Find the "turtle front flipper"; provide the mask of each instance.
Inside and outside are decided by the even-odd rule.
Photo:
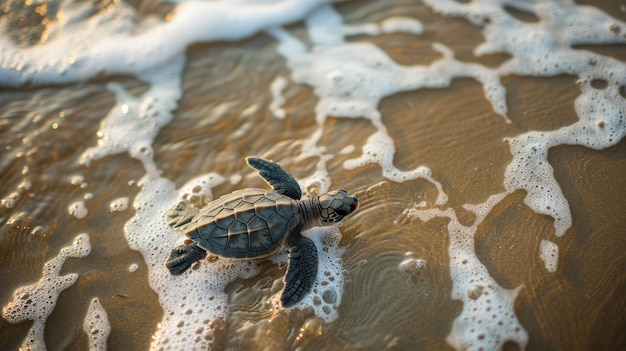
[[[206,257],[206,251],[194,243],[192,244],[186,244],[177,246],[171,250],[170,255],[165,264],[172,275],[179,275],[189,269],[193,263]]]
[[[301,190],[297,181],[279,165],[276,163],[255,157],[247,157],[246,160],[249,166],[257,170],[259,175],[268,183],[270,184],[275,191],[296,200],[301,199]]]
[[[186,231],[187,224],[191,222],[194,217],[199,211],[192,203],[185,199],[180,201],[173,207],[168,211],[166,218],[167,223],[173,228],[182,230]]]
[[[285,286],[282,293],[281,300],[282,307],[291,307],[300,301],[312,288],[317,276],[318,264],[318,256],[317,249],[314,243],[311,239],[304,237],[298,233],[291,233],[288,241],[290,246],[288,260],[288,268],[287,273],[284,279]]]

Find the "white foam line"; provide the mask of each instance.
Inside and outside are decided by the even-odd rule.
[[[548,149],[558,145],[579,145],[595,149],[602,149],[614,145],[626,135],[626,102],[619,92],[619,88],[626,85],[626,65],[622,62],[582,50],[573,50],[570,45],[626,42],[626,37],[617,34],[626,32],[626,25],[594,8],[568,2],[546,1],[535,3],[476,1],[466,4],[448,0],[423,0],[426,4],[442,14],[461,16],[484,28],[485,41],[475,49],[474,54],[508,53],[512,57],[495,70],[501,75],[514,74],[536,76],[552,76],[562,74],[578,75],[582,92],[575,102],[575,109],[580,121],[553,131],[532,131],[507,139],[513,158],[505,172],[505,195],[494,195],[483,205],[464,205],[466,209],[481,215],[475,221],[480,223],[502,197],[518,189],[526,190],[525,204],[536,212],[553,217],[556,236],[561,236],[573,223],[568,203],[561,190],[548,161]],[[455,283],[453,297],[464,301],[463,312],[455,321],[448,342],[457,349],[502,347],[502,336],[493,344],[494,337],[501,335],[511,338],[512,329],[519,332],[513,337],[523,350],[527,341],[527,336],[513,315],[513,303],[518,290],[508,291],[499,290],[511,319],[506,330],[491,329],[480,338],[467,333],[467,329],[484,331],[484,327],[476,328],[477,317],[483,323],[490,318],[471,312],[476,302],[472,297],[480,296],[485,290],[482,284],[484,267],[477,260],[473,251],[473,231],[460,225],[453,211],[413,210],[412,215],[427,220],[433,216],[443,216],[451,218],[449,228],[450,236],[451,274]],[[471,265],[481,283],[480,288],[460,284],[455,280],[459,267],[458,256],[463,256],[462,264]],[[546,270],[556,271],[558,259],[558,245],[543,239],[539,257],[546,262]],[[524,23],[514,18],[504,10],[505,4],[533,13],[539,18],[540,22]],[[453,247],[460,232],[465,234],[464,239],[470,250],[456,251]],[[598,90],[590,85],[593,79],[606,80],[607,88]],[[477,311],[483,311],[485,306],[476,306]],[[462,295],[469,287],[468,294]]]
[[[401,16],[395,16],[386,19],[381,22],[380,27],[384,33],[392,33],[403,32],[413,34],[421,34],[424,30],[423,26],[420,22],[413,18]]]
[[[311,50],[282,28],[273,28],[267,32],[279,41],[279,53],[285,57],[295,82],[312,86],[319,99],[316,109],[317,129],[302,147],[302,157],[316,156],[320,158],[317,171],[325,175],[325,150],[317,145],[323,133],[323,126],[328,116],[343,118],[366,118],[378,130],[368,138],[359,157],[344,162],[344,168],[352,169],[376,162],[382,167],[384,176],[391,180],[398,182],[419,178],[425,179],[435,185],[439,192],[436,204],[440,205],[447,201],[440,184],[432,178],[430,169],[424,165],[404,172],[393,165],[395,150],[394,141],[389,135],[377,107],[382,98],[398,92],[428,87],[433,88],[447,87],[455,77],[472,77],[482,84],[487,98],[491,103],[495,112],[499,114],[509,123],[506,113],[505,90],[501,83],[497,72],[481,65],[461,62],[455,59],[451,50],[443,45],[436,43],[432,47],[442,54],[442,58],[433,62],[430,66],[402,66],[397,64],[384,52],[376,46],[366,42],[346,43],[343,38],[344,28],[341,16],[331,6],[322,6],[305,21],[315,48]]]
[[[107,314],[100,302],[98,298],[93,298],[87,310],[83,324],[83,330],[87,335],[89,342],[89,351],[104,351],[108,348],[106,343],[110,333],[111,329]]]
[[[172,182],[155,174],[149,173],[140,182],[141,189],[133,204],[136,210],[135,216],[125,224],[124,231],[130,247],[142,253],[148,267],[150,287],[159,295],[159,302],[165,312],[152,339],[152,349],[169,350],[190,349],[194,347],[201,349],[209,349],[213,331],[208,323],[217,318],[226,318],[228,314],[228,297],[224,291],[225,285],[239,277],[248,278],[258,273],[258,268],[247,261],[221,259],[213,263],[202,261],[197,269],[193,269],[180,276],[171,275],[164,264],[172,248],[184,241],[186,237],[166,224],[166,213],[179,199],[193,195],[210,196],[213,187],[227,180],[220,175],[213,173],[202,175],[190,180],[177,191]]]
[[[88,19],[73,25],[66,23],[68,31],[73,30],[72,34],[52,36],[47,43],[24,48],[17,48],[6,35],[0,38],[0,84],[7,86],[19,86],[29,82],[40,84],[58,84],[86,80],[102,73],[135,75],[154,70],[184,56],[187,46],[194,43],[221,40],[238,40],[251,36],[272,26],[289,24],[302,19],[313,9],[326,1],[312,0],[266,2],[259,4],[237,1],[187,1],[178,5],[171,21],[162,22],[140,33],[132,35],[134,10],[123,3],[116,3],[117,11],[101,11]],[[66,5],[71,9],[76,5]]]
[[[45,322],[56,305],[60,293],[74,284],[78,278],[78,274],[72,273],[60,276],[61,269],[66,260],[71,257],[80,258],[86,257],[91,251],[91,247],[88,234],[80,234],[74,240],[72,246],[62,248],[57,256],[45,263],[41,279],[34,284],[20,287],[14,291],[11,301],[2,308],[2,316],[9,322],[14,324],[27,320],[33,320],[32,325],[19,350],[29,350],[38,351],[46,349],[44,338]]]
[[[562,74],[573,74],[579,76],[579,82],[582,92],[575,102],[575,108],[579,121],[571,125],[552,131],[532,131],[507,139],[514,159],[506,168],[504,185],[507,190],[524,189],[527,193],[524,202],[535,212],[551,216],[554,220],[556,235],[561,237],[572,224],[572,220],[568,202],[554,177],[552,167],[548,161],[548,149],[558,145],[579,145],[595,149],[603,149],[614,145],[626,135],[626,100],[620,94],[619,89],[626,85],[626,66],[623,62],[587,51],[571,48],[576,44],[597,44],[626,43],[626,36],[618,34],[626,32],[626,24],[609,16],[598,9],[569,2],[546,1],[533,4],[510,3],[511,6],[522,6],[523,10],[532,12],[539,18],[540,22],[524,23],[514,18],[505,11],[503,3],[480,1],[464,4],[449,0],[435,1],[426,0],[427,4],[442,13],[463,16],[484,27],[485,41],[474,50],[477,55],[492,53],[507,53],[512,56],[496,70],[502,75],[512,74],[538,76],[552,76]],[[593,79],[605,80],[608,86],[604,89],[596,89],[590,85]]]
[[[124,152],[128,152],[130,156],[142,162],[147,171],[156,173],[156,166],[154,166],[152,144],[162,127],[170,123],[173,118],[173,111],[182,95],[181,86],[181,75],[185,60],[180,58],[171,62],[166,66],[154,71],[149,74],[144,73],[146,80],[152,83],[149,89],[137,98],[128,94],[120,84],[112,83],[108,85],[109,90],[115,93],[116,103],[103,120],[97,133],[98,137],[97,145],[89,148],[83,152],[79,162],[88,166],[94,160]]]
[[[518,343],[521,349],[525,349],[529,336],[515,315],[514,305],[521,286],[511,290],[501,287],[490,275],[487,269],[480,261],[476,254],[474,237],[478,227],[490,212],[492,208],[510,193],[506,192],[490,196],[485,203],[478,205],[464,205],[466,210],[474,212],[477,216],[475,222],[470,226],[465,226],[460,223],[454,210],[450,208],[443,210],[435,208],[429,209],[410,209],[407,214],[409,218],[418,218],[425,222],[437,217],[449,218],[448,230],[450,237],[449,249],[450,263],[450,274],[453,284],[451,298],[463,302],[462,313],[454,320],[451,331],[447,339],[449,344],[459,350],[494,350],[501,349],[508,340]]]
[[[579,145],[595,149],[603,149],[617,144],[626,134],[626,100],[620,97],[618,92],[619,86],[610,85],[607,89],[599,90],[588,87],[583,87],[583,93],[575,100],[575,108],[580,120],[575,123],[557,130],[544,132],[532,131],[507,140],[514,158],[507,167],[505,174],[505,186],[507,190],[523,189],[528,192],[524,200],[525,204],[538,213],[548,215],[554,218],[555,231],[557,236],[562,236],[572,224],[572,219],[568,202],[554,176],[552,167],[548,161],[548,149],[558,145]],[[626,85],[626,70],[624,70],[624,81]],[[590,84],[587,80],[584,84]]]
[[[550,241],[546,240],[541,240],[539,250],[539,255],[540,259],[544,262],[545,267],[547,271],[553,273],[557,271],[558,265],[559,249],[558,245]]]
[[[376,130],[366,141],[361,155],[345,162],[343,167],[352,168],[378,162],[385,177],[397,182],[424,177],[440,191],[435,205],[445,205],[447,196],[426,165],[401,171],[392,164],[396,149],[377,108],[381,98],[401,91],[448,87],[453,78],[470,77],[479,81],[492,108],[508,123],[505,92],[499,77],[510,74],[541,76],[578,74],[581,92],[574,105],[580,121],[554,131],[542,132],[533,131],[508,138],[513,158],[505,173],[505,192],[491,196],[484,204],[463,206],[478,215],[472,227],[461,226],[453,209],[416,209],[409,212],[425,221],[436,216],[450,218],[450,249],[453,298],[463,301],[463,313],[455,320],[448,342],[459,349],[477,345],[491,349],[510,339],[525,347],[528,338],[512,310],[519,288],[507,291],[496,284],[475,254],[473,237],[477,228],[495,205],[516,189],[526,189],[525,203],[535,211],[554,217],[556,234],[561,236],[571,225],[571,213],[547,159],[548,150],[555,145],[569,144],[601,149],[614,145],[626,135],[626,104],[618,89],[626,85],[626,64],[617,60],[570,47],[575,44],[626,43],[626,25],[596,9],[564,1],[546,1],[529,4],[509,1],[475,0],[468,4],[447,0],[423,1],[440,13],[463,16],[484,29],[486,41],[475,49],[475,55],[504,52],[512,57],[496,69],[455,60],[452,50],[437,42],[432,45],[443,57],[426,66],[402,66],[394,62],[386,53],[370,43],[344,42],[344,34],[377,34],[391,30],[405,30],[416,34],[422,30],[420,22],[405,18],[348,26],[333,8],[315,0],[250,3],[243,1],[180,2],[170,22],[148,21],[135,26],[136,10],[123,3],[115,3],[116,11],[101,11],[84,20],[75,20],[91,14],[94,4],[62,2],[60,12],[65,14],[48,28],[46,43],[18,49],[7,36],[0,36],[0,85],[57,84],[87,80],[103,73],[131,74],[150,84],[149,91],[135,98],[117,84],[108,86],[116,96],[116,104],[101,123],[97,146],[88,149],[81,155],[82,164],[123,151],[142,162],[147,173],[140,183],[141,189],[133,204],[137,212],[124,228],[131,248],[141,251],[148,265],[151,287],[157,292],[165,314],[154,337],[153,348],[180,349],[194,346],[206,349],[212,336],[208,321],[227,315],[227,298],[223,287],[234,278],[254,275],[258,269],[244,262],[223,260],[214,265],[202,262],[197,272],[173,278],[162,264],[170,249],[184,238],[164,223],[167,209],[185,194],[191,194],[197,185],[208,195],[211,188],[225,179],[215,173],[192,179],[178,192],[170,181],[160,177],[152,156],[152,144],[160,129],[170,122],[181,93],[181,78],[187,46],[195,42],[243,39],[266,29],[279,43],[278,50],[287,60],[294,82],[311,86],[320,100],[315,111],[318,128],[304,144],[300,157],[318,156],[315,174],[299,182],[305,186],[318,182],[323,193],[331,185],[325,163],[333,157],[319,144],[327,116],[368,119]],[[27,306],[10,307],[18,297],[29,303],[25,293],[39,293],[40,283],[16,290],[12,302],[2,309],[6,319],[37,318],[23,348],[42,348],[44,323],[60,292],[76,280],[75,274],[63,276],[53,295],[50,309],[35,316]],[[310,49],[279,26],[305,19],[314,48]],[[504,4],[534,13],[541,21],[525,24],[506,13]],[[331,320],[338,317],[334,310],[341,300],[341,286],[336,285],[337,305],[315,304],[328,307],[325,316]],[[606,89],[595,89],[590,82],[596,78],[607,82]],[[6,30],[7,20],[0,17],[0,30]],[[328,261],[339,264],[340,251]],[[62,263],[43,269],[55,271]],[[482,324],[481,334],[471,325]]]
[[[284,119],[286,115],[285,110],[281,107],[285,104],[285,99],[282,94],[284,90],[287,86],[287,81],[285,77],[279,76],[274,79],[270,86],[270,90],[272,95],[272,101],[269,106],[270,110],[276,118],[280,119]]]

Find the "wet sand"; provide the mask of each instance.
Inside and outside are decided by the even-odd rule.
[[[108,341],[108,350],[147,350],[163,311],[148,281],[147,268],[140,253],[129,249],[122,227],[135,213],[131,205],[125,212],[110,213],[109,202],[121,197],[135,198],[144,169],[140,163],[123,154],[95,161],[87,168],[76,162],[86,147],[95,145],[98,124],[114,103],[114,95],[105,88],[109,77],[77,85],[0,90],[0,182],[3,199],[13,192],[19,193],[13,207],[0,206],[0,301],[4,307],[15,289],[41,278],[41,267],[79,233],[89,233],[93,249],[89,257],[67,260],[62,273],[79,273],[77,283],[62,292],[45,328],[46,345],[49,350],[86,349],[89,344],[81,326],[90,298],[98,295],[113,327]],[[378,164],[346,171],[342,162],[356,156],[374,128],[365,120],[328,118],[320,144],[335,156],[327,165],[334,186],[346,188],[362,200],[361,209],[341,226],[346,286],[337,321],[327,324],[307,310],[273,311],[265,301],[281,289],[285,267],[266,260],[258,277],[236,280],[228,286],[230,314],[227,320],[214,321],[214,349],[397,350],[440,350],[452,348],[446,342],[453,321],[461,311],[461,302],[451,299],[447,220],[440,218],[427,222],[407,218],[405,211],[421,201],[434,202],[438,194],[433,184],[421,179],[398,183],[385,179]],[[626,348],[626,213],[626,140],[601,152],[574,145],[551,148],[548,158],[572,212],[573,226],[561,237],[555,237],[552,218],[534,213],[523,202],[523,190],[508,196],[493,209],[476,233],[476,253],[493,278],[505,289],[523,286],[515,303],[515,313],[529,335],[528,350],[616,350]],[[188,48],[188,63],[183,77],[184,93],[173,122],[161,131],[154,144],[155,161],[163,176],[180,185],[196,175],[213,171],[226,175],[241,174],[244,180],[237,184],[226,182],[212,190],[216,197],[246,186],[265,187],[242,160],[246,155],[260,155],[285,163],[298,179],[312,173],[316,159],[294,160],[304,140],[316,130],[314,111],[317,99],[310,88],[290,82],[285,92],[287,119],[276,119],[266,107],[272,102],[268,87],[277,75],[290,76],[283,59],[276,52],[276,42],[264,34],[238,42],[201,44]],[[450,199],[445,206],[455,208],[462,223],[471,223],[475,217],[461,205],[482,203],[489,196],[503,191],[504,170],[512,158],[505,139],[532,130],[552,130],[575,122],[574,99],[580,94],[574,77],[533,78],[505,76],[510,125],[493,111],[478,82],[471,79],[455,79],[448,89],[424,89],[396,94],[382,100],[379,109],[397,150],[393,163],[401,170],[427,165]],[[337,6],[347,23],[377,20],[397,13],[418,18],[427,29],[423,35],[394,34],[384,37],[353,36],[350,40],[371,40],[401,64],[427,64],[438,56],[429,46],[435,40],[450,46],[460,60],[479,62],[493,67],[507,58],[495,55],[479,60],[470,52],[482,39],[481,30],[462,19],[438,16],[423,5],[351,2]],[[17,350],[32,322],[11,324],[0,317],[0,349]],[[542,238],[555,242],[560,250],[557,272],[547,272],[538,254]],[[397,266],[408,254],[426,261],[425,269],[412,273],[402,272]],[[67,214],[69,203],[83,199],[90,212],[81,220]],[[624,46],[602,46],[602,54],[624,60]],[[120,81],[133,94],[146,88],[131,77]],[[612,1],[600,4],[612,16],[625,19]],[[339,154],[348,139],[356,150],[346,155]],[[132,263],[140,265],[136,273],[127,272]],[[85,177],[78,185],[72,184],[75,175]],[[18,190],[25,180],[31,183],[27,190]],[[290,29],[303,32],[301,24]]]

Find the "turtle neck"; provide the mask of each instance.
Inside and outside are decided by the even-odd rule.
[[[321,207],[319,201],[319,197],[312,197],[314,198],[305,199],[298,201],[298,206],[300,210],[302,216],[301,220],[302,226],[302,230],[306,230],[310,228],[319,226],[323,226],[320,215]]]

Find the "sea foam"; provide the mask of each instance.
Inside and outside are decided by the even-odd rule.
[[[32,325],[20,348],[22,350],[45,350],[44,332],[46,320],[55,307],[59,294],[75,283],[78,278],[78,274],[72,273],[60,275],[61,270],[66,260],[71,257],[80,258],[86,257],[91,251],[91,247],[88,234],[80,234],[74,240],[71,246],[61,249],[57,256],[45,263],[42,278],[34,284],[20,287],[14,291],[11,301],[2,308],[2,316],[11,323],[16,323],[27,320],[33,320]]]
[[[123,153],[142,162],[146,170],[137,197],[131,202],[137,213],[123,228],[130,247],[141,252],[148,267],[149,280],[165,312],[153,339],[153,349],[208,348],[213,334],[208,322],[228,315],[228,298],[223,287],[238,277],[249,278],[259,271],[252,262],[221,260],[213,263],[201,262],[196,271],[173,278],[163,265],[167,253],[184,238],[165,223],[166,210],[184,196],[203,195],[212,197],[211,190],[229,177],[210,172],[190,180],[178,190],[171,181],[160,176],[151,148],[159,131],[172,120],[182,94],[181,79],[186,62],[185,51],[191,43],[242,39],[266,30],[278,43],[278,52],[286,59],[292,83],[309,85],[319,99],[315,112],[318,128],[304,145],[300,157],[316,156],[319,160],[312,175],[298,180],[303,188],[317,182],[325,192],[332,184],[325,163],[334,157],[321,144],[326,118],[366,118],[375,129],[357,156],[344,162],[344,168],[353,169],[372,163],[380,165],[382,176],[398,183],[417,178],[428,180],[440,193],[436,200],[409,211],[409,216],[425,221],[437,217],[448,218],[450,269],[453,285],[452,298],[463,302],[462,311],[453,324],[447,341],[457,349],[498,348],[509,339],[524,347],[529,339],[512,308],[521,286],[511,290],[500,287],[477,257],[473,239],[476,229],[496,204],[517,189],[526,190],[525,204],[538,213],[553,217],[556,236],[563,235],[572,224],[571,212],[548,161],[549,148],[565,144],[601,149],[617,144],[626,134],[624,117],[626,106],[622,91],[626,85],[626,67],[622,61],[572,47],[576,44],[625,43],[626,25],[594,8],[560,0],[531,3],[476,0],[466,4],[448,0],[424,0],[427,5],[444,15],[463,16],[482,29],[486,40],[473,51],[477,55],[506,52],[511,58],[495,69],[458,60],[451,49],[440,43],[432,43],[440,58],[427,65],[402,66],[392,60],[384,51],[367,41],[346,41],[344,36],[357,34],[376,35],[400,31],[419,36],[426,29],[416,18],[394,17],[374,23],[344,25],[342,15],[324,2],[310,0],[265,2],[229,1],[179,1],[168,20],[150,18],[136,25],[138,14],[124,2],[115,2],[115,11],[101,11],[85,17],[94,8],[91,3],[61,2],[62,16],[51,24],[45,42],[25,48],[15,45],[8,36],[0,36],[0,85],[11,86],[79,83],[101,75],[131,75],[148,84],[148,90],[135,97],[114,81],[108,87],[117,101],[102,122],[95,138],[97,145],[84,151],[79,161],[85,165],[106,156]],[[443,186],[425,164],[405,171],[394,166],[395,143],[385,127],[378,105],[381,99],[399,92],[427,88],[446,88],[454,78],[469,77],[481,83],[486,99],[504,123],[510,123],[502,77],[510,74],[534,76],[577,75],[581,92],[574,105],[579,121],[554,131],[530,131],[507,139],[513,157],[504,174],[505,192],[493,195],[480,205],[466,204],[464,209],[476,213],[476,221],[468,227],[460,223],[453,208],[444,208],[448,199]],[[80,235],[72,249],[66,249],[44,266],[44,276],[53,279],[51,287],[42,282],[15,290],[13,300],[3,308],[3,316],[12,323],[27,319],[36,320],[22,348],[39,350],[43,346],[43,329],[59,293],[77,280],[77,275],[57,276],[65,258],[89,254],[88,236]],[[320,271],[314,292],[301,304],[311,306],[327,322],[336,319],[343,292],[338,232],[313,231],[308,233],[323,251]],[[308,46],[280,26],[304,20],[313,46]],[[275,80],[273,111],[278,117],[288,117],[280,94],[289,81]],[[532,13],[540,20],[535,23],[523,23],[507,13],[505,6]],[[541,243],[541,256],[550,272],[557,267],[548,254],[557,252],[553,244]],[[420,266],[419,261],[398,262],[402,270]],[[341,153],[354,153],[355,145],[347,144]],[[606,88],[596,89],[593,81],[606,81]],[[13,200],[7,197],[2,203],[9,208]],[[6,30],[6,20],[0,18],[0,29]],[[76,184],[86,184],[82,175]],[[39,308],[32,308],[32,302],[37,300]]]
[[[107,348],[106,342],[110,333],[111,329],[107,314],[100,302],[98,298],[93,298],[90,303],[83,323],[83,331],[87,334],[89,342],[89,350],[98,351],[103,351]]]
[[[312,86],[319,99],[315,112],[318,129],[303,147],[303,157],[314,156],[324,159],[324,151],[317,144],[323,134],[323,124],[329,116],[340,118],[364,118],[369,120],[376,129],[375,133],[369,136],[359,157],[346,161],[344,165],[348,170],[376,162],[382,167],[383,175],[388,179],[399,182],[420,178],[427,180],[437,187],[439,194],[436,204],[443,204],[448,200],[439,183],[432,178],[430,169],[423,165],[411,170],[400,170],[393,165],[393,158],[396,151],[394,143],[382,121],[378,106],[382,98],[399,92],[424,88],[442,88],[448,86],[453,78],[472,77],[482,83],[486,96],[496,112],[508,122],[504,89],[496,72],[480,65],[455,60],[452,50],[442,44],[434,43],[433,48],[442,54],[442,58],[427,66],[403,66],[396,63],[381,49],[369,42],[345,42],[343,36],[345,32],[342,17],[329,6],[322,6],[307,19],[307,27],[314,46],[310,49],[285,30],[274,28],[268,32],[280,42],[279,53],[285,57],[292,72],[292,78],[295,82]],[[325,162],[318,162],[318,171],[324,175]],[[414,27],[420,26],[419,22],[411,21]],[[405,26],[410,22],[404,19]],[[351,31],[353,35],[359,32]]]
[[[510,74],[537,76],[550,76],[565,74],[577,75],[582,94],[575,100],[575,110],[579,120],[574,124],[552,131],[532,131],[507,139],[514,159],[506,167],[504,185],[506,192],[493,195],[484,203],[479,205],[465,204],[464,208],[475,213],[478,218],[471,228],[459,224],[454,211],[427,210],[415,209],[409,211],[409,216],[426,220],[438,216],[450,218],[449,232],[450,236],[451,275],[454,285],[453,298],[463,301],[463,313],[455,320],[448,342],[457,349],[501,348],[506,340],[516,341],[523,349],[528,341],[527,335],[514,314],[513,303],[520,288],[509,291],[498,286],[475,255],[473,240],[475,228],[499,201],[517,189],[526,190],[524,203],[537,213],[551,216],[554,220],[555,234],[561,237],[573,223],[567,200],[554,176],[548,157],[549,149],[558,145],[579,145],[595,149],[603,149],[614,145],[626,135],[626,99],[619,91],[626,85],[626,66],[623,62],[586,51],[572,48],[576,44],[626,43],[626,37],[619,35],[625,24],[592,7],[576,5],[572,2],[547,1],[539,3],[476,1],[466,4],[454,1],[424,0],[434,10],[444,14],[462,16],[484,28],[485,40],[473,51],[478,55],[493,53],[507,53],[512,57],[495,70],[502,76]],[[540,246],[540,256],[549,272],[557,271],[558,245],[543,239]],[[535,14],[541,21],[534,23],[526,23],[516,19],[507,13],[504,5]],[[498,301],[497,308],[474,305],[490,290],[485,290],[485,280],[491,291],[489,301]],[[591,83],[594,79],[607,82],[607,88],[597,89]],[[461,233],[465,249],[458,248],[454,238]],[[470,286],[468,291],[468,283],[479,282],[480,286]]]

